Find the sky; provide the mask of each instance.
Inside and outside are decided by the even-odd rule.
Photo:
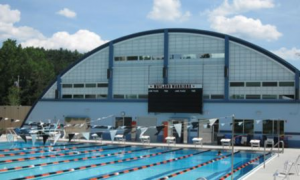
[[[188,28],[213,31],[223,33],[240,38],[262,47],[278,55],[300,69],[300,0],[83,0],[0,0],[0,46],[2,46],[2,42],[9,38],[15,40],[24,47],[43,47],[46,49],[56,49],[63,48],[71,50],[77,50],[82,53],[87,52],[105,43],[123,36],[143,31],[166,28]]]

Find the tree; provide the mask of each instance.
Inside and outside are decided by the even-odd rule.
[[[8,105],[15,106],[19,106],[21,103],[20,92],[19,87],[13,86],[12,85],[9,89],[8,100]]]
[[[62,49],[56,50],[46,50],[41,48],[28,47],[23,49],[21,45],[17,45],[17,41],[9,39],[5,41],[0,49],[0,95],[1,93],[0,102],[1,105],[32,105],[39,97],[45,89],[55,78],[64,69],[71,64],[82,57],[82,55],[76,51],[71,51]],[[18,89],[14,84],[19,75],[20,79]]]

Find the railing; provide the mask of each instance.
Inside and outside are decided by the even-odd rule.
[[[15,138],[16,136],[17,138],[17,134],[14,129],[15,128],[6,128],[6,138],[8,142],[13,142]]]
[[[278,142],[276,142],[278,143],[274,145],[274,143],[272,143],[272,146],[270,150],[268,151],[272,153],[273,153],[273,147],[274,149],[277,145],[278,148],[278,152],[277,150],[278,156],[279,157],[280,150],[279,152],[280,146],[280,142],[282,144],[282,149],[281,153],[284,153],[284,145],[285,147],[284,141],[280,141]],[[265,167],[265,163],[266,149],[266,147],[267,143],[268,145],[267,140],[265,140],[264,145],[264,157],[263,155],[264,159],[264,169]]]

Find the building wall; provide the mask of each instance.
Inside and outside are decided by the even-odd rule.
[[[234,114],[239,119],[282,119],[287,120],[286,131],[297,139],[299,131],[296,127],[299,117],[298,111],[299,107],[299,70],[293,67],[283,60],[261,48],[236,38],[221,34],[194,30],[166,29],[131,35],[115,40],[96,49],[90,54],[58,77],[56,81],[46,92],[27,118],[35,121],[42,117],[47,119],[56,117],[62,119],[66,116],[84,115],[94,119],[112,114],[117,116],[123,111],[134,119],[138,117],[157,117],[159,126],[162,122],[175,117],[190,118],[195,116],[201,119],[206,118],[217,118]],[[148,84],[162,84],[166,83],[174,84],[201,84],[203,88],[204,108],[204,115],[194,114],[147,113]],[[230,127],[223,126],[220,130],[229,131]],[[261,132],[259,123],[254,131]],[[105,123],[113,123],[112,118]]]
[[[278,120],[276,119],[286,120],[285,127],[285,134],[288,135],[290,141],[300,141],[299,123],[300,115],[300,104],[292,103],[243,103],[241,106],[241,103],[204,103],[204,115],[196,114],[174,113],[147,113],[147,103],[145,102],[82,102],[79,103],[69,102],[40,101],[36,106],[35,109],[28,118],[28,121],[37,121],[41,119],[54,119],[54,118],[62,120],[66,117],[89,117],[92,121],[97,119],[100,117],[105,117],[111,115],[115,116],[101,121],[96,122],[93,124],[106,125],[114,125],[115,121],[115,117],[122,117],[121,112],[124,111],[127,117],[131,117],[136,120],[141,117],[157,118],[157,125],[161,125],[163,121],[167,121],[173,118],[180,119],[180,118],[189,120],[194,119],[202,119],[219,118],[220,123],[225,123],[225,125],[220,127],[220,131],[230,131],[232,127],[228,124],[232,121],[231,115],[232,117],[233,113],[236,119],[241,119],[264,120],[269,119]],[[256,122],[254,131],[260,136],[262,132],[262,123],[256,124]],[[196,136],[196,133],[191,135]]]

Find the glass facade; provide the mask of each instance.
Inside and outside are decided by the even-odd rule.
[[[168,32],[168,42],[165,42],[165,34],[162,32],[129,38],[113,44],[112,62],[111,71],[112,85],[109,84],[108,70],[109,68],[109,46],[101,49],[82,60],[60,77],[60,84],[54,83],[43,96],[43,99],[55,99],[59,98],[66,99],[107,99],[109,94],[109,88],[112,88],[112,99],[147,99],[149,84],[163,84],[166,78],[169,84],[202,84],[203,88],[203,99],[208,100],[224,100],[226,96],[225,81],[227,75],[229,80],[228,87],[228,98],[234,100],[294,100],[296,96],[295,93],[295,73],[275,60],[256,50],[250,48],[242,44],[229,40],[228,51],[228,62],[229,66],[228,71],[225,71],[226,61],[225,42],[225,38],[201,34],[181,32]],[[166,51],[166,46],[168,56],[164,58]],[[166,74],[164,77],[163,68]]]

